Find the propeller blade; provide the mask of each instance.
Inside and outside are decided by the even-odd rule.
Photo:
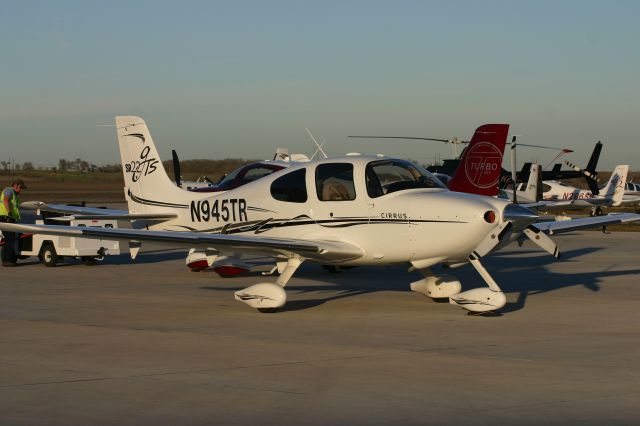
[[[484,238],[474,250],[472,253],[475,257],[479,258],[484,256],[490,253],[502,240],[510,232],[512,225],[512,221],[505,221],[502,225],[496,228]]]
[[[182,186],[181,181],[181,175],[180,164],[178,156],[176,151],[172,149],[172,152],[174,177],[177,186],[180,187]]]
[[[392,136],[346,136],[349,138],[360,138],[383,139],[400,139],[417,140],[421,140],[436,141],[445,143],[468,143],[468,141],[462,141],[455,139],[455,142],[453,140],[436,138],[414,137]]]
[[[513,193],[512,202],[517,205],[517,178],[516,163],[517,165],[516,158],[516,146],[517,148],[516,140],[516,136],[513,136],[511,143],[511,151],[510,155],[511,165],[511,174],[513,189]]]
[[[597,173],[591,173],[590,171],[583,169],[568,161],[564,161],[566,165],[574,170],[583,174],[591,192],[595,195],[599,195],[599,188],[598,186],[599,178]]]
[[[541,231],[537,227],[529,226],[524,229],[524,235],[530,239],[531,241],[556,258],[560,257],[559,249],[553,240],[547,235]]]
[[[597,174],[592,173],[587,170],[583,169],[580,167],[568,161],[565,161],[565,164],[569,167],[578,172],[580,172],[584,175],[596,181],[597,182],[599,182],[599,178]]]
[[[439,142],[455,144],[467,144],[471,141],[456,139],[458,138],[448,139],[437,138],[417,137],[393,136],[367,136],[353,135],[351,136],[346,136],[349,138],[359,138],[382,139],[395,139],[418,140],[438,141]],[[552,150],[559,151],[563,154],[572,153],[573,150],[565,148],[559,148],[555,147],[538,145],[518,143],[519,146],[532,147],[537,148],[548,149]],[[507,141],[506,144],[509,145],[513,143]]]
[[[550,149],[552,150],[559,151],[563,154],[571,153],[574,151],[573,150],[565,148],[561,148],[546,146],[528,144],[518,143],[519,146],[533,147],[535,148]],[[506,142],[507,145],[514,143],[514,141],[510,142]]]

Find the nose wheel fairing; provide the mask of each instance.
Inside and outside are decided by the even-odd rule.
[[[481,263],[478,257],[473,254],[469,256],[469,261],[486,283],[488,288],[477,288],[466,291],[450,297],[450,303],[456,305],[473,312],[486,312],[498,310],[506,305],[506,297],[498,285]]]

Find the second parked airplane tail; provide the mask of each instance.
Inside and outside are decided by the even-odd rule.
[[[614,170],[608,182],[600,191],[604,197],[611,200],[614,207],[621,205],[625,190],[624,190],[629,167],[628,165],[618,165]]]
[[[502,167],[502,160],[509,128],[509,124],[487,124],[477,128],[468,146],[463,153],[460,163],[448,185],[450,190],[461,192],[473,193],[490,196],[496,196],[499,191],[499,183]]]

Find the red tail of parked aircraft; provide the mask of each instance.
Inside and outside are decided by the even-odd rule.
[[[459,165],[448,184],[449,189],[453,191],[472,193],[490,196],[498,195],[502,164],[502,160],[509,128],[509,124],[487,124],[477,128],[468,146],[464,152]]]

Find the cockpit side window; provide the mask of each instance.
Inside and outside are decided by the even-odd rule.
[[[365,172],[367,190],[369,197],[376,198],[386,194],[408,189],[425,188],[443,188],[442,183],[427,171],[424,169],[404,160],[383,160],[371,162],[367,166]]]
[[[354,200],[356,197],[353,175],[353,165],[350,163],[325,163],[317,166],[316,171],[316,190],[319,201],[345,201]]]
[[[274,180],[271,185],[270,191],[273,198],[280,201],[298,203],[303,203],[307,201],[306,178],[306,169],[302,168],[288,173]]]
[[[372,167],[367,166],[365,172],[366,185],[368,194],[370,198],[376,198],[384,195],[383,189],[377,176]]]

